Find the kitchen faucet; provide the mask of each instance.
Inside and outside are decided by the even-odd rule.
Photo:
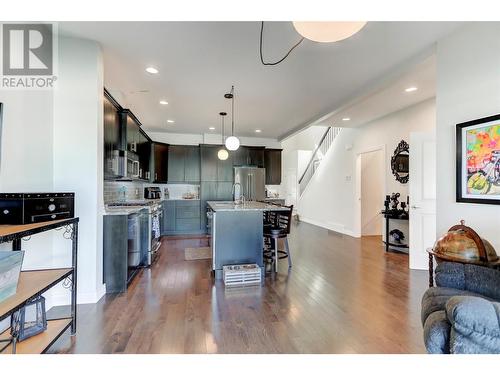
[[[236,204],[240,204],[245,202],[245,198],[243,194],[241,194],[241,185],[239,182],[235,182],[234,184],[233,182],[232,190],[233,200]],[[236,190],[237,192],[236,188],[237,184],[239,188],[238,191],[238,199],[237,197]]]

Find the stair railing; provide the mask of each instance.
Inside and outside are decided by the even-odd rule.
[[[338,135],[341,128],[335,127],[328,127],[320,140],[319,144],[315,149],[307,166],[299,180],[299,191],[301,196],[304,191],[306,187],[313,176],[319,165],[322,159],[332,144],[334,140]]]

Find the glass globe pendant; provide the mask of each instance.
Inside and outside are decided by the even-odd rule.
[[[232,86],[231,91],[231,92],[224,95],[225,99],[231,99],[232,103],[232,108],[231,119],[232,129],[231,136],[226,139],[225,144],[226,148],[231,151],[235,151],[239,148],[240,144],[240,140],[234,135],[234,86]]]
[[[231,136],[226,139],[225,144],[226,148],[231,151],[234,151],[238,149],[240,145],[240,142],[238,138],[234,136]]]
[[[219,150],[217,155],[219,160],[221,160],[223,161],[228,159],[229,155],[228,151],[224,148],[223,148]]]
[[[223,161],[228,159],[229,155],[228,151],[223,146],[218,152],[217,157],[218,155],[218,159]],[[220,112],[221,120],[221,128],[222,144],[224,144],[224,117],[228,114],[225,112]]]

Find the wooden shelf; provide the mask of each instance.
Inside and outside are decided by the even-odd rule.
[[[16,293],[12,296],[0,303],[0,320],[3,319],[25,303],[25,301],[45,291],[49,288],[65,278],[73,272],[73,268],[64,268],[62,269],[56,269],[33,271],[22,271],[20,274]]]
[[[50,347],[71,324],[72,320],[71,318],[52,320],[47,322],[47,330],[37,335],[17,343],[16,350],[16,354],[42,354]],[[12,354],[12,344],[9,344],[0,354]],[[10,336],[10,328],[0,335],[0,339],[8,339]],[[0,346],[1,349],[4,346]]]
[[[29,224],[17,225],[0,225],[0,242],[6,242],[10,241],[15,237],[21,237],[28,236],[32,234],[38,233],[57,228],[62,226],[67,225],[78,222],[79,218],[68,218],[70,219],[65,219],[50,221]]]

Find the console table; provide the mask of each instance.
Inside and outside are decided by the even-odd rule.
[[[47,330],[41,333],[20,342],[10,334],[10,327],[0,335],[0,354],[18,353],[23,354],[38,354],[45,353],[56,340],[71,326],[71,335],[76,334],[77,279],[77,264],[78,226],[79,218],[67,219],[22,225],[0,225],[0,243],[12,242],[12,250],[17,251],[21,250],[21,240],[26,237],[51,230],[61,230],[65,227],[64,237],[72,241],[72,265],[68,268],[46,269],[21,271],[16,293],[0,303],[0,321],[5,319],[24,306],[29,301],[39,296],[65,279],[71,279],[71,313],[69,317],[65,317],[53,319],[47,319]]]
[[[405,244],[390,243],[390,220],[399,220],[408,221],[410,217],[406,216],[402,216],[398,213],[391,212],[391,210],[387,211],[383,210],[382,213],[385,219],[385,251],[388,252],[389,250],[389,246],[393,247],[395,251],[399,251],[401,252],[408,253],[409,245]]]

